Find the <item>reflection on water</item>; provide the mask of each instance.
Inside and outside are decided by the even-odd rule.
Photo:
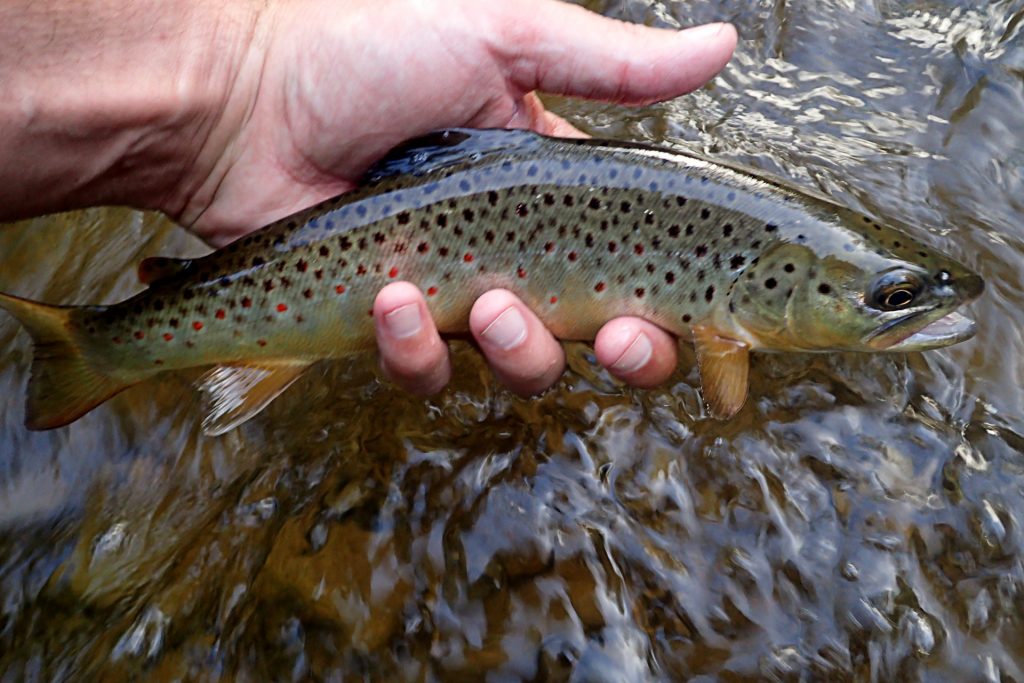
[[[132,389],[66,429],[36,435],[20,427],[29,356],[27,338],[7,319],[0,326],[0,680],[306,680],[779,680],[1022,680],[1024,425],[1021,228],[1024,151],[1024,6],[1019,2],[707,2],[690,5],[625,0],[587,5],[630,20],[676,26],[727,17],[744,35],[738,56],[712,88],[638,113],[592,103],[552,103],[594,134],[679,144],[783,174],[893,222],[903,222],[982,273],[990,287],[972,310],[981,325],[977,340],[952,349],[907,357],[758,357],[750,403],[733,422],[709,422],[701,412],[689,353],[671,387],[645,392],[622,389],[595,367],[586,346],[570,345],[571,371],[555,390],[534,401],[518,400],[501,391],[471,348],[456,344],[454,386],[436,401],[418,401],[377,381],[370,360],[322,365],[253,423],[219,440],[200,437],[190,375],[169,376]],[[146,254],[199,254],[202,245],[153,216],[101,209],[0,230],[0,289],[59,302],[113,301],[135,290],[133,265]]]

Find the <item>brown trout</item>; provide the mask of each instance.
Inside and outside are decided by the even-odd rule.
[[[197,260],[146,259],[139,272],[149,289],[111,306],[62,307],[0,294],[0,302],[29,332],[36,343],[25,418],[30,430],[64,426],[122,390],[162,371],[214,364],[202,383],[210,400],[204,430],[218,435],[254,415],[318,359],[339,357],[375,344],[371,310],[377,291],[390,281],[407,280],[421,288],[441,332],[465,332],[473,300],[491,288],[504,287],[521,296],[558,338],[591,340],[604,322],[621,315],[640,316],[695,344],[704,398],[712,415],[725,418],[739,410],[746,399],[749,351],[918,351],[955,343],[972,337],[975,324],[954,310],[983,292],[981,277],[896,230],[818,197],[687,154],[638,144],[549,138],[521,130],[450,130],[405,143],[370,171],[360,188],[262,228]]]

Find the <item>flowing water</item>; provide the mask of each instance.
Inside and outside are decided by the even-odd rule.
[[[372,357],[318,366],[255,421],[222,438],[202,437],[191,374],[170,375],[133,388],[66,429],[34,434],[21,427],[29,341],[10,319],[0,319],[0,681],[98,680],[727,681],[851,680],[1024,681],[1024,389],[1024,241],[1024,2],[856,0],[671,3],[625,0],[586,3],[593,10],[632,21],[671,27],[727,18],[743,36],[737,56],[713,86],[680,100],[640,110],[552,99],[549,105],[594,135],[665,143],[752,165],[829,193],[843,203],[899,224],[982,273],[989,289],[970,311],[980,324],[977,339],[947,350],[907,356],[758,356],[752,370],[752,400],[734,421],[714,422],[702,413],[689,352],[671,384],[653,392],[624,389],[596,366],[586,345],[569,346],[570,370],[555,389],[535,400],[516,399],[497,385],[473,348],[454,343],[455,378],[449,390],[431,401],[416,400],[377,379]],[[161,218],[116,209],[34,220],[0,231],[0,289],[55,302],[110,302],[138,290],[133,267],[144,255],[199,255],[205,247]]]

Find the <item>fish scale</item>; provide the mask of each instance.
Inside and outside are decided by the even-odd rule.
[[[863,339],[846,339],[825,324],[799,333],[792,322],[805,307],[840,310],[866,299],[864,277],[910,266],[933,280],[953,278],[957,295],[934,309],[945,313],[980,293],[980,277],[899,232],[827,202],[744,172],[684,154],[635,144],[546,138],[526,131],[445,131],[399,147],[371,171],[360,188],[272,224],[205,257],[189,261],[147,259],[140,270],[150,288],[117,305],[72,310],[68,315],[77,350],[109,382],[101,389],[108,394],[161,371],[207,364],[265,366],[287,359],[289,369],[374,345],[372,310],[375,294],[389,282],[407,281],[419,286],[442,333],[466,332],[471,305],[484,291],[503,286],[518,295],[560,339],[591,339],[606,320],[623,315],[638,315],[698,344],[698,355],[738,382],[729,366],[713,359],[749,349],[859,349]],[[64,409],[40,426],[66,420],[75,411]],[[238,380],[220,374],[218,384],[230,386]],[[8,296],[0,304],[19,315]],[[844,317],[831,327],[850,326]],[[83,400],[76,411],[93,407]],[[253,405],[236,409],[251,414]]]

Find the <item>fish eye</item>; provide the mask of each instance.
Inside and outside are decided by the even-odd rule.
[[[886,308],[893,309],[897,309],[905,307],[911,304],[914,300],[916,295],[914,291],[908,288],[900,287],[883,293],[882,303]]]
[[[872,294],[870,298],[870,306],[885,311],[892,311],[906,308],[914,303],[920,292],[920,284],[918,280],[908,273],[891,273],[882,276],[874,285]]]

